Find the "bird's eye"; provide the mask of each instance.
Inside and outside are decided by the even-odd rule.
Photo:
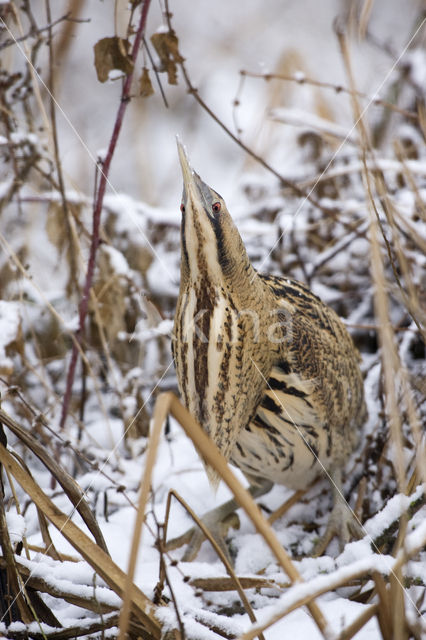
[[[185,213],[185,207],[183,203],[182,203],[180,207],[180,210],[182,214]]]
[[[221,204],[220,202],[216,202],[212,205],[212,209],[215,214],[219,213],[221,209]]]

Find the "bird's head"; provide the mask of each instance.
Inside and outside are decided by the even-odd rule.
[[[224,199],[213,189],[207,185],[191,167],[184,147],[178,139],[177,144],[183,179],[183,193],[181,207],[182,216],[181,229],[182,251],[182,276],[187,278],[191,281],[198,281],[205,275],[214,285],[222,285],[224,280],[237,277],[245,269],[247,274],[250,263],[240,235],[227,209]]]

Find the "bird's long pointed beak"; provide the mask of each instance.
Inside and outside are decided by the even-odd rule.
[[[178,151],[179,158],[182,171],[183,179],[185,188],[189,190],[189,185],[194,182],[194,173],[190,165],[188,156],[186,150],[184,146],[178,136],[176,139]]]
[[[182,171],[184,186],[184,198],[190,199],[195,210],[200,211],[203,209],[210,218],[211,214],[211,205],[216,196],[212,190],[191,167],[186,150],[179,138],[177,136],[177,147]]]

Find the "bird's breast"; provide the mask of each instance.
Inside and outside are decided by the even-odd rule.
[[[249,418],[247,380],[245,358],[253,337],[252,331],[247,331],[247,318],[239,312],[231,297],[221,287],[205,283],[194,283],[181,293],[175,319],[175,338],[174,355],[179,387],[187,407],[204,429],[213,439],[223,454],[228,458],[241,425],[247,424]]]
[[[237,466],[254,482],[258,478],[265,478],[275,483],[282,484],[295,489],[304,488],[317,476],[323,466],[328,467],[331,454],[330,434],[323,416],[319,415],[314,400],[316,381],[302,378],[296,373],[289,371],[287,367],[273,366],[266,389],[254,417],[240,434],[231,456],[231,462]]]

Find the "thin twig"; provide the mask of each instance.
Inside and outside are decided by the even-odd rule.
[[[301,85],[306,84],[327,89],[334,90],[336,94],[343,93],[347,94],[351,96],[356,95],[356,96],[373,102],[374,105],[379,105],[397,112],[409,119],[417,121],[419,117],[417,113],[403,109],[378,97],[371,98],[368,94],[358,91],[354,91],[345,87],[331,83],[319,81],[312,78],[307,77],[302,74],[293,76],[289,75],[273,73],[257,73],[244,70],[240,70],[240,76],[245,77],[264,79],[265,81],[276,80],[281,80],[295,83]]]
[[[145,37],[143,37],[143,41],[144,47],[149,59],[156,78],[157,82],[164,104],[167,109],[169,106],[167,99],[161,80],[160,76],[155,64],[149,47]]]
[[[35,29],[32,28],[28,33],[22,36],[15,39],[11,38],[0,44],[0,51],[11,46],[16,44],[18,42],[22,42],[41,34],[45,31],[51,33],[51,29],[58,24],[64,21],[83,22],[89,22],[89,20],[75,19],[71,19],[71,13],[69,12],[52,22],[48,17],[48,24],[42,27]]]
[[[82,296],[79,307],[79,327],[76,333],[76,338],[79,344],[82,344],[85,320],[87,316],[90,292],[94,274],[97,250],[100,242],[99,234],[101,214],[109,171],[123,122],[125,112],[130,100],[130,91],[133,78],[133,69],[126,77],[123,85],[120,103],[107,153],[102,167],[99,185],[93,212],[92,237],[86,278]],[[68,413],[78,356],[78,349],[74,343],[68,372],[60,422],[60,429],[64,429]],[[139,23],[136,33],[131,54],[131,61],[135,63],[145,28],[150,4],[150,0],[144,0]]]
[[[53,64],[54,60],[53,47],[52,19],[51,15],[50,0],[45,0],[46,13],[48,24],[48,29],[49,73],[48,83],[50,112],[51,128],[55,162],[58,183],[62,204],[62,209],[66,230],[70,243],[69,258],[70,280],[75,287],[77,284],[77,267],[76,256],[72,244],[74,236],[71,229],[70,218],[70,213],[65,191],[62,167],[59,151],[59,145],[57,132],[56,111],[56,102],[54,98],[55,89],[54,84],[54,75]]]

